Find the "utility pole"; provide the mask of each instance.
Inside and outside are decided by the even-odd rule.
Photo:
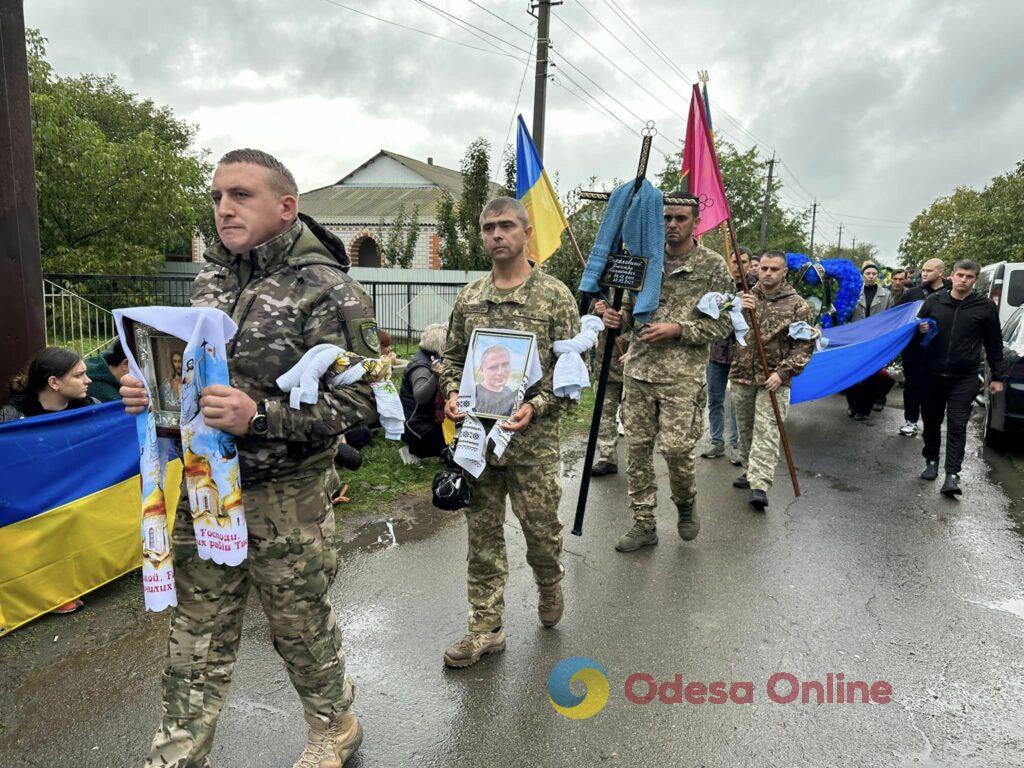
[[[765,247],[767,227],[767,219],[772,186],[773,171],[775,162],[775,153],[774,151],[769,163],[765,195],[762,210],[759,238],[758,253],[762,253]]]
[[[851,249],[856,252],[856,236],[854,235],[852,239],[852,244]]]
[[[812,206],[812,225],[810,237],[810,252],[809,256],[813,261],[814,255],[814,246],[816,222],[816,212],[818,205],[815,199]]]
[[[548,78],[550,9],[554,5],[562,4],[551,0],[537,0],[536,4],[531,5],[531,12],[537,10],[537,47],[533,123],[532,130],[532,138],[539,156],[543,159],[545,121],[547,82]]]
[[[837,251],[837,255],[841,255],[841,248],[843,228],[843,224],[841,221],[838,226],[838,236]]]
[[[7,380],[22,368],[45,344],[44,319],[42,301],[42,283],[33,151],[29,102],[29,92],[23,6],[23,0],[0,0],[0,83],[0,132],[0,402],[7,402]]]

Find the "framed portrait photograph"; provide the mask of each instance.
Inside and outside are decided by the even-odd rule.
[[[534,334],[526,332],[504,331],[477,329],[472,332],[467,359],[467,365],[472,365],[475,388],[475,414],[479,417],[504,420],[510,417],[521,404],[521,386],[524,380],[535,342]]]
[[[183,339],[164,333],[144,324],[125,318],[124,323],[129,349],[141,368],[151,396],[151,407],[155,416],[158,436],[166,437],[178,437],[180,433],[180,420],[186,343]]]

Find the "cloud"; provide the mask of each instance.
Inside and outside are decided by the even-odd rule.
[[[1024,4],[1016,0],[864,0],[855,4],[772,0],[685,4],[667,0],[591,0],[557,6],[551,28],[555,81],[549,86],[545,163],[566,190],[595,175],[604,180],[630,176],[635,166],[641,121],[655,119],[660,135],[655,148],[669,154],[683,132],[690,82],[699,67],[711,70],[711,99],[716,127],[742,148],[757,143],[766,156],[775,148],[783,159],[784,200],[797,207],[815,197],[823,204],[818,241],[834,240],[836,224],[844,220],[844,236],[876,242],[889,262],[905,229],[877,219],[906,220],[959,184],[980,186],[1021,159],[1018,128],[1024,115],[1024,49],[1016,39],[1024,25]],[[473,5],[455,0],[431,1],[484,31],[460,29],[413,0],[336,0],[177,2],[35,0],[26,7],[26,21],[49,37],[49,57],[59,73],[114,73],[130,87],[200,125],[199,142],[216,156],[232,147],[259,144],[290,163],[305,190],[335,181],[383,147],[457,168],[466,144],[479,135],[491,140],[497,158],[508,131],[520,85],[519,110],[530,119],[534,71],[517,58],[479,51],[388,25],[339,7],[339,3],[481,49],[490,41],[517,57],[524,55],[488,35],[528,49],[530,39]],[[531,33],[535,25],[519,0],[480,3]],[[613,8],[653,38],[673,63],[665,64]],[[581,87],[600,100],[614,116],[591,104]]]

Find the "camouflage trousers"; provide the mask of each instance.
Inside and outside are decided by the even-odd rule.
[[[609,379],[607,382],[601,420],[598,437],[596,458],[597,462],[603,460],[617,465],[618,422],[616,418],[622,398],[623,388],[623,382]]]
[[[780,440],[771,403],[770,393],[762,386],[731,383],[732,396],[740,435],[740,451],[747,469],[746,473],[752,489],[768,490],[772,485],[780,449]],[[775,391],[781,417],[785,421],[790,400],[790,387],[781,386]]]
[[[248,559],[236,568],[198,559],[187,496],[183,486],[173,532],[173,554],[178,603],[171,615],[166,666],[163,676],[163,716],[144,768],[190,768],[202,766],[211,748],[217,720],[227,697],[242,630],[243,616],[250,587],[254,587],[269,621],[273,642],[301,699],[307,722],[335,722],[350,707],[354,693],[352,682],[345,677],[345,658],[338,621],[328,599],[328,588],[338,569],[334,515],[326,490],[326,477],[258,484],[243,490],[249,539]]]
[[[467,589],[470,606],[468,621],[469,630],[476,632],[491,631],[503,625],[504,593],[508,570],[504,532],[506,513],[506,496],[510,499],[513,513],[521,524],[527,547],[526,559],[533,571],[536,583],[542,586],[558,583],[565,572],[560,562],[562,543],[562,524],[557,512],[561,494],[559,465],[549,466],[488,466],[472,487],[472,499],[465,511],[468,531],[468,564]]]
[[[626,377],[623,407],[623,418],[627,448],[627,478],[630,501],[634,519],[654,526],[657,501],[657,487],[653,457],[656,437],[668,466],[672,501],[678,504],[689,501],[695,494],[695,448],[703,430],[703,413],[707,397],[705,380],[702,375],[666,384],[655,384]]]

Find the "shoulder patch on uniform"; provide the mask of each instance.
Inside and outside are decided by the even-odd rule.
[[[377,323],[373,320],[365,320],[360,322],[358,330],[365,344],[374,352],[379,354],[381,350],[380,339]]]

